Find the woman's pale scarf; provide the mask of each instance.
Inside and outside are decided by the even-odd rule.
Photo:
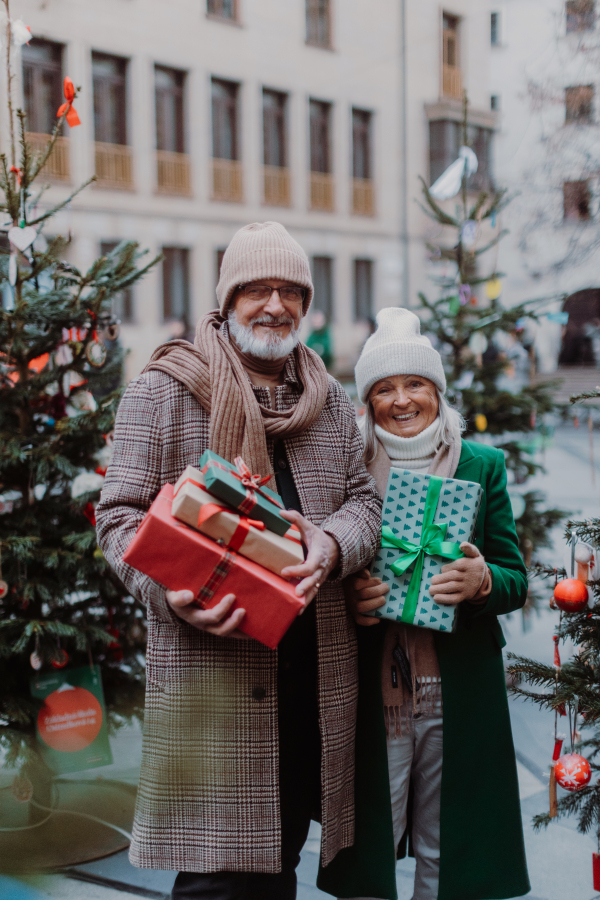
[[[417,712],[417,698],[419,705],[419,712],[426,713],[432,710],[437,702],[440,688],[440,675],[432,630],[396,623],[388,622],[384,643],[382,662],[382,690],[386,731],[388,735],[399,736],[402,732],[402,717],[406,726],[410,725],[408,701],[411,696],[400,677],[397,688],[392,687],[391,672],[394,647],[399,641],[410,662],[412,678],[412,701],[413,712]],[[437,450],[428,469],[428,474],[434,474],[444,478],[453,478],[461,456],[461,434],[458,426],[453,430],[450,446],[443,444]],[[392,463],[382,444],[378,440],[376,457],[367,467],[371,475],[375,478],[379,492],[384,498]],[[418,697],[416,687],[417,681],[421,686]]]
[[[244,366],[222,327],[224,319],[215,310],[199,319],[193,345],[183,340],[169,341],[156,349],[144,371],[158,370],[166,373],[184,384],[210,416],[210,449],[230,462],[240,455],[254,473],[264,475],[273,472],[266,439],[289,438],[305,432],[319,416],[326,403],[328,390],[328,376],[322,359],[313,351],[300,342],[293,352],[298,377],[303,386],[303,392],[296,404],[286,411],[279,412],[258,403]],[[273,475],[268,486],[277,490]]]

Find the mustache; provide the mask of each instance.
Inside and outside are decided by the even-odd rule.
[[[255,317],[250,320],[250,326],[259,325],[269,325],[274,326],[285,325],[289,325],[293,326],[294,324],[292,317],[284,315],[278,316],[277,317],[267,314]]]

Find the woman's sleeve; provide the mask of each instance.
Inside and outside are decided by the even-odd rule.
[[[527,578],[526,569],[519,550],[518,542],[510,500],[507,489],[507,480],[505,462],[502,452],[498,451],[495,466],[485,487],[487,500],[484,527],[484,538],[483,553],[492,575],[492,588],[486,602],[471,613],[475,617],[491,613],[501,615],[522,608],[527,598]]]

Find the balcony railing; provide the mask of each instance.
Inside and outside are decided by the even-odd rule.
[[[263,166],[264,190],[264,201],[266,205],[285,206],[290,206],[291,200],[291,181],[289,169],[284,167],[268,166]]]
[[[168,151],[157,151],[156,155],[157,173],[157,192],[161,194],[185,196],[191,196],[191,179],[190,158],[187,154]]]
[[[326,173],[310,172],[310,207],[315,210],[332,211],[334,208],[334,180],[332,174]]]
[[[371,179],[352,178],[352,211],[355,215],[368,216],[373,216],[375,212],[374,195],[374,185]]]
[[[236,202],[243,202],[243,187],[242,166],[241,161],[213,158],[212,163],[212,199],[217,201]]]
[[[443,79],[442,92],[444,97],[462,99],[463,92],[462,89],[462,79],[461,68],[443,64]]]
[[[51,153],[42,170],[42,175],[52,180],[65,182],[70,180],[70,169],[69,140],[65,137],[58,137],[55,143]],[[26,133],[26,140],[31,146],[34,152],[41,154],[45,152],[50,139],[50,135],[37,133]]]
[[[97,178],[96,186],[104,189],[133,190],[132,163],[132,152],[129,146],[107,143],[95,142],[95,173]]]

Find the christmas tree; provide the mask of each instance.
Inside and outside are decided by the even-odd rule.
[[[553,411],[552,384],[537,385],[529,383],[530,360],[533,350],[523,343],[523,327],[528,320],[535,320],[540,306],[552,298],[545,298],[506,308],[501,301],[503,275],[494,267],[483,273],[481,267],[507,233],[499,224],[500,214],[509,202],[506,190],[480,189],[473,200],[478,160],[469,144],[468,101],[465,93],[460,157],[429,189],[422,179],[423,211],[436,223],[439,239],[428,244],[432,266],[439,270],[432,276],[439,289],[439,298],[431,302],[423,293],[419,294],[425,328],[437,345],[445,361],[449,397],[461,411],[468,424],[468,434],[489,441],[504,451],[509,475],[515,485],[523,486],[541,466],[535,462],[535,452],[544,438],[544,418]],[[543,508],[545,498],[541,492],[520,489],[511,493],[521,551],[528,565],[536,548],[548,546],[550,530],[567,514],[560,510]],[[455,197],[455,210],[448,212],[446,201]]]
[[[100,666],[110,726],[114,727],[141,713],[143,705],[143,652],[145,635],[143,612],[110,569],[96,543],[94,510],[110,455],[111,437],[122,377],[122,356],[118,342],[118,321],[111,311],[115,296],[135,283],[153,263],[140,265],[141,254],[134,242],[123,243],[84,272],[62,260],[67,242],[59,237],[47,242],[42,231],[81,188],[59,205],[49,208],[39,203],[44,190],[44,166],[66,121],[72,127],[80,123],[73,105],[77,93],[68,77],[65,81],[65,104],[59,109],[56,127],[43,152],[36,154],[26,140],[26,117],[13,100],[11,49],[31,36],[22,22],[11,20],[8,0],[3,0],[5,38],[2,42],[7,59],[8,153],[0,153],[0,208],[5,220],[0,227],[0,538],[0,741],[7,767],[19,767],[22,779],[53,776],[41,758],[35,728],[40,702],[31,696],[31,675],[64,669],[66,682],[70,670],[92,663]]]
[[[597,780],[591,778],[600,772],[600,690],[599,686],[600,654],[600,517],[583,521],[567,521],[565,536],[572,553],[572,570],[568,579],[566,570],[539,565],[534,573],[541,577],[553,577],[555,584],[550,606],[560,609],[560,618],[554,639],[555,645],[553,666],[508,654],[511,660],[508,670],[513,680],[512,692],[536,702],[540,707],[554,711],[555,729],[555,744],[550,776],[550,801],[548,813],[536,816],[533,823],[537,829],[547,826],[553,819],[571,815],[578,816],[578,828],[583,834],[595,829],[600,855],[600,795]],[[559,645],[568,638],[578,647],[575,654],[566,664],[561,664]],[[594,888],[600,891],[600,856],[594,854]],[[571,402],[600,397],[600,390],[571,398]],[[557,801],[557,783],[569,792]]]

